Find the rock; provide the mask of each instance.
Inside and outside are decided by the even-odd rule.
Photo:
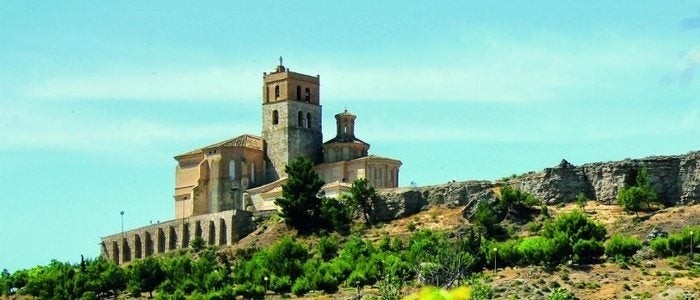
[[[659,227],[655,227],[647,234],[646,238],[646,242],[649,242],[654,239],[659,238],[664,238],[668,236],[668,232]]]
[[[379,221],[405,217],[419,212],[427,205],[446,205],[452,208],[465,205],[463,216],[469,218],[473,215],[476,204],[482,201],[495,201],[496,197],[492,189],[507,184],[530,194],[547,204],[553,204],[573,202],[579,193],[604,204],[615,204],[617,195],[620,189],[632,186],[636,183],[636,177],[640,169],[646,167],[650,182],[662,202],[667,205],[686,204],[700,201],[700,151],[677,156],[657,156],[638,159],[627,159],[620,161],[592,163],[576,166],[563,159],[556,167],[537,172],[528,173],[504,182],[478,181],[449,182],[445,184],[431,186],[390,189],[380,192],[381,199],[375,202],[375,212]]]
[[[653,261],[649,260],[647,260],[646,262],[645,260],[644,266],[647,268],[652,268],[656,267],[655,263]]]

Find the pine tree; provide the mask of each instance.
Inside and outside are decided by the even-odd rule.
[[[321,223],[321,199],[318,194],[324,183],[313,169],[313,163],[307,158],[303,157],[299,157],[285,167],[285,171],[288,175],[287,180],[282,186],[282,197],[275,200],[275,202],[281,209],[281,215],[284,219],[286,224],[297,229],[302,232],[307,232],[317,226]]]

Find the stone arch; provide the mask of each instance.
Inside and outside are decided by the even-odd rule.
[[[164,253],[165,251],[165,246],[166,242],[165,241],[165,234],[162,228],[158,228],[157,231],[157,252],[160,253]]]
[[[118,242],[116,241],[112,241],[112,260],[117,264],[121,263],[120,262],[120,256]]]
[[[135,253],[134,258],[137,259],[143,258],[142,257],[142,247],[142,242],[140,234],[135,234],[134,243]]]
[[[226,234],[227,228],[226,224],[225,219],[221,218],[219,220],[219,245],[226,245],[227,243],[227,238]]]
[[[273,110],[272,115],[272,124],[275,125],[279,124],[279,112],[277,110]]]
[[[202,227],[200,221],[196,221],[195,228],[195,238],[202,238]]]
[[[190,240],[189,223],[186,223],[182,224],[182,243],[181,248],[186,248],[189,246]]]
[[[304,112],[300,111],[298,113],[298,126],[300,127],[304,127],[303,113]]]
[[[310,101],[311,97],[311,93],[309,88],[306,88],[305,91],[305,101],[308,103]]]
[[[200,162],[199,175],[199,180],[208,180],[210,177],[210,169],[209,164],[207,160],[206,160],[201,163]]]
[[[153,238],[150,232],[146,231],[144,235],[145,237],[145,257],[147,257],[153,255],[154,251],[154,245]]]
[[[300,101],[301,99],[301,86],[297,85],[296,90],[296,100]]]
[[[214,245],[216,241],[215,237],[216,231],[215,224],[213,220],[210,220],[209,222],[208,235],[208,244],[210,245]]]
[[[177,235],[174,226],[169,226],[168,239],[168,250],[173,250],[177,248]]]
[[[274,92],[275,96],[275,100],[277,100],[279,98],[280,94],[280,89],[279,85],[275,85]]]
[[[310,113],[307,113],[306,116],[306,126],[307,124],[306,128],[311,128],[312,124],[311,126],[312,121],[312,117]]]
[[[131,251],[130,247],[126,238],[122,238],[122,248],[121,250],[122,262],[127,262],[131,261]]]

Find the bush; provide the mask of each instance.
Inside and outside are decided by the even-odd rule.
[[[476,211],[473,217],[475,223],[481,230],[481,231],[487,235],[490,235],[494,233],[498,223],[499,223],[498,217],[495,210],[493,208],[487,201],[480,201],[477,206]]]
[[[256,299],[263,298],[265,294],[265,288],[261,285],[254,284],[249,282],[246,282],[240,285],[235,288],[234,293],[237,296],[242,296],[247,299]]]
[[[337,256],[338,246],[338,241],[333,237],[326,236],[319,239],[317,246],[317,250],[322,260],[327,261],[331,260],[333,257]]]
[[[300,277],[298,278],[297,278],[292,286],[291,290],[293,294],[297,296],[301,296],[305,294],[311,290],[312,288],[311,283],[309,279],[305,277]]]
[[[651,241],[651,247],[657,255],[664,257],[669,256],[678,255],[684,253],[689,253],[690,249],[691,237],[690,232],[693,232],[692,243],[696,245],[700,242],[700,226],[695,226],[693,227],[686,227],[680,232],[672,234],[665,238],[657,238]]]
[[[669,239],[667,238],[658,238],[651,240],[650,245],[651,249],[658,255],[662,257],[665,257],[671,255],[671,253],[669,245]]]
[[[350,214],[345,205],[341,204],[337,199],[325,197],[321,199],[320,217],[322,225],[325,229],[332,230],[339,232],[344,233],[349,231],[349,225],[351,221]]]
[[[198,252],[206,248],[206,243],[204,239],[200,236],[196,236],[190,243],[190,245],[195,252]]]
[[[642,246],[640,241],[635,237],[625,237],[619,234],[615,234],[608,240],[606,245],[605,252],[608,258],[621,257],[630,257],[634,255]]]
[[[561,287],[557,288],[553,291],[553,292],[548,295],[547,299],[550,300],[571,300],[576,299],[575,295],[566,289]]]
[[[594,240],[578,240],[573,246],[573,261],[579,263],[589,263],[594,261],[598,258],[603,254],[605,249],[601,241]]]
[[[627,188],[623,188],[618,192],[617,199],[618,204],[622,206],[625,211],[634,211],[638,216],[638,211],[641,210],[642,203],[645,203],[649,209],[651,204],[658,201],[658,197],[649,181],[647,170],[644,166],[637,175],[636,182],[634,186]]]
[[[269,288],[277,293],[285,293],[291,291],[292,283],[291,278],[288,276],[277,276],[273,274],[269,277],[270,282],[269,284]]]
[[[407,229],[411,232],[415,231],[416,229],[416,224],[412,221],[407,225]]]

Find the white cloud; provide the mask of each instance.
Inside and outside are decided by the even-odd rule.
[[[647,86],[655,81],[670,65],[671,61],[666,54],[674,50],[658,41],[646,40],[613,39],[600,43],[547,35],[533,41],[525,42],[491,37],[481,46],[455,50],[446,57],[439,58],[440,62],[453,60],[455,64],[433,65],[428,66],[421,64],[414,66],[409,63],[397,66],[384,65],[366,68],[329,69],[324,72],[324,96],[332,98],[357,99],[379,101],[444,101],[513,103],[543,101],[566,101],[575,99],[585,93],[602,96],[612,94],[624,95],[637,92],[639,84]]]
[[[195,101],[199,100],[244,101],[259,98],[259,81],[258,72],[251,72],[244,68],[222,68],[218,67],[202,69],[168,70],[161,70],[151,71],[146,68],[142,70],[119,71],[79,76],[70,76],[51,78],[41,84],[21,87],[17,93],[19,97],[38,100],[94,100],[117,99],[155,101],[162,100],[172,100]]]
[[[317,66],[302,66],[306,69],[322,75],[322,97],[329,100],[340,99],[383,101],[415,101],[522,102],[566,100],[585,91],[604,94],[612,90],[624,93],[627,87],[645,83],[637,82],[647,68],[663,74],[672,47],[660,41],[615,37],[593,41],[547,34],[530,39],[514,39],[499,33],[490,33],[483,36],[466,36],[452,44],[453,49],[435,54],[441,57],[432,57],[428,47],[424,56],[428,61],[406,62],[398,65],[373,61],[360,64],[347,64],[335,62],[329,66],[323,61],[317,61]],[[208,100],[231,101],[247,101],[260,98],[261,73],[269,69],[267,65],[223,66],[195,68],[173,66],[171,70],[146,66],[141,69],[109,71],[92,74],[67,75],[48,79],[37,84],[20,87],[16,95],[24,99],[74,100],[128,99],[142,101],[174,100],[187,101]]]
[[[203,124],[182,124],[119,116],[115,118],[105,118],[101,116],[89,115],[76,116],[38,109],[30,105],[22,107],[8,107],[0,112],[0,126],[4,127],[0,134],[0,150],[35,149],[47,149],[96,154],[117,155],[137,159],[141,156],[173,156],[178,151],[187,151],[192,149],[165,149],[174,145],[195,145],[191,148],[216,142],[240,134],[258,126],[239,122],[233,123],[218,122]]]

